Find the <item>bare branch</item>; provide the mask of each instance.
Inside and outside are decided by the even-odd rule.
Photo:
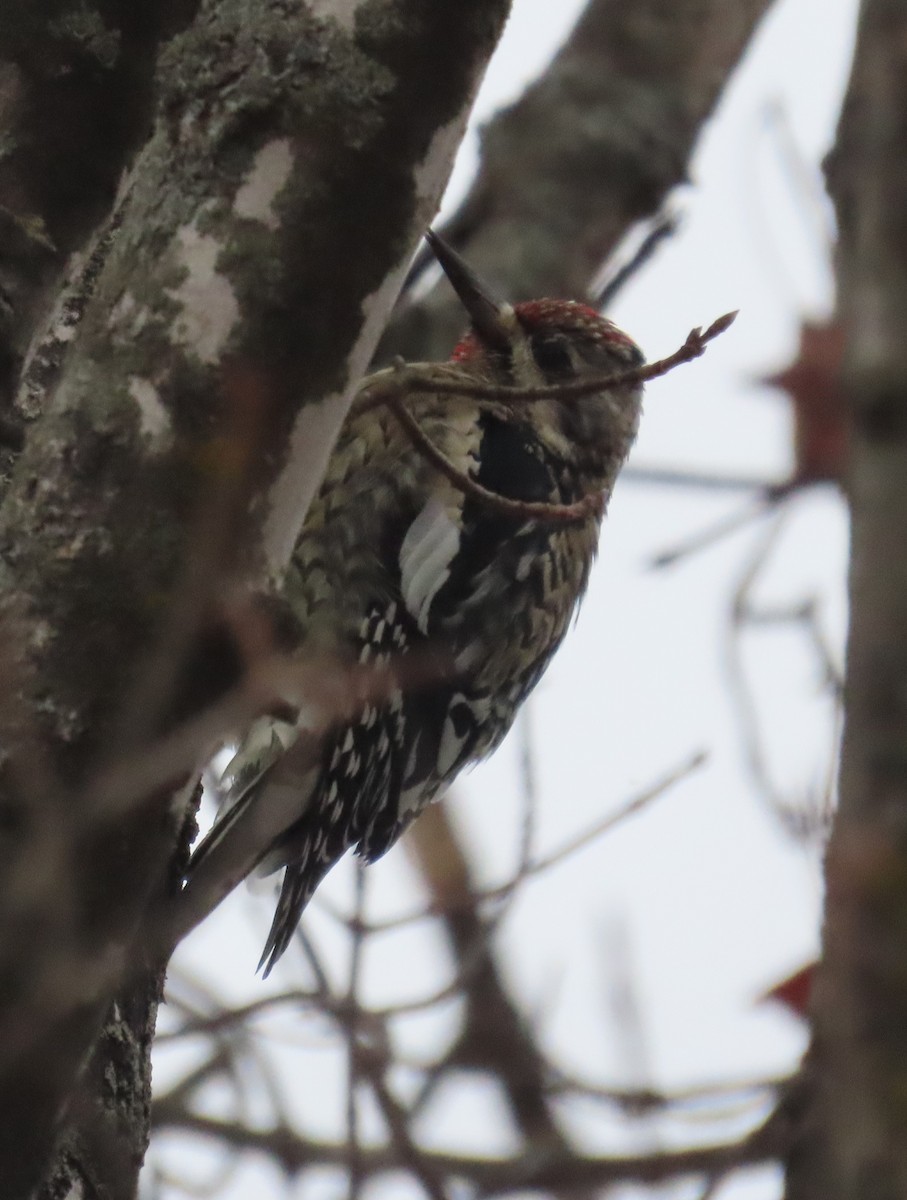
[[[626,819],[638,813],[701,767],[707,760],[706,752],[697,752],[688,760],[670,771],[662,778],[626,802],[615,812],[609,814],[585,830],[575,835],[549,854],[528,862],[513,877],[502,884],[486,889],[470,889],[465,901],[471,907],[492,901],[505,900],[526,881],[533,879],[564,861],[619,826]],[[449,897],[440,902],[426,906],[414,912],[367,924],[368,933],[378,933],[391,931],[413,923],[442,916],[452,911]],[[349,919],[334,911],[322,900],[323,905],[339,920],[346,923]]]
[[[481,384],[452,364],[410,364],[400,363],[375,373],[365,380],[355,402],[355,411],[365,411],[429,391],[435,394],[496,401],[503,404],[549,400],[569,401],[621,386],[637,385],[665,375],[679,366],[701,357],[706,351],[708,344],[730,328],[739,313],[732,311],[714,320],[704,332],[699,326],[692,329],[681,346],[668,356],[644,365],[598,375],[591,375],[557,384],[524,387]]]
[[[536,1148],[510,1158],[472,1157],[419,1149],[419,1158],[442,1178],[464,1180],[489,1198],[515,1191],[580,1190],[630,1182],[651,1184],[689,1176],[710,1175],[719,1170],[773,1161],[786,1147],[780,1129],[772,1138],[753,1139],[656,1154],[617,1156],[567,1155],[553,1151],[539,1153]],[[155,1114],[156,1128],[192,1132],[231,1147],[264,1153],[290,1177],[316,1165],[345,1166],[346,1144],[325,1142],[306,1138],[286,1127],[254,1128],[161,1104]],[[362,1153],[362,1171],[370,1178],[400,1169],[396,1149],[366,1149]]]
[[[551,399],[569,401],[610,389],[636,385],[664,375],[704,354],[708,343],[727,330],[736,318],[736,311],[716,319],[704,332],[698,328],[692,329],[682,346],[671,355],[648,365],[552,385],[529,387],[483,385],[448,364],[398,364],[372,376],[365,382],[355,403],[356,411],[363,412],[382,405],[388,407],[420,453],[447,479],[463,493],[515,519],[534,519],[556,522],[582,521],[603,510],[603,499],[598,493],[590,494],[571,504],[563,504],[514,500],[485,488],[457,467],[435,446],[405,405],[405,399],[428,392],[456,397],[493,400],[503,403],[533,402]]]

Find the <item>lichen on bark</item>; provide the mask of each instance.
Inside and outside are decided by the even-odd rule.
[[[363,370],[393,292],[388,286],[439,201],[451,149],[424,186],[426,157],[439,153],[433,135],[468,105],[508,4],[471,0],[456,9],[416,0],[361,6],[352,28],[314,16],[297,0],[169,0],[150,11],[143,41],[128,5],[104,5],[105,29],[119,31],[119,41],[102,38],[86,6],[81,26],[71,25],[79,5],[17,6],[11,18],[66,17],[68,34],[117,78],[95,98],[123,135],[103,153],[103,184],[91,191],[70,249],[110,222],[75,324],[65,323],[37,388],[21,398],[28,431],[0,510],[0,601],[19,706],[0,710],[0,739],[11,760],[0,774],[0,860],[0,975],[0,1106],[11,1115],[0,1134],[0,1177],[24,1197],[41,1176],[55,1121],[80,1063],[103,1026],[112,980],[131,957],[143,912],[168,879],[182,823],[165,788],[114,820],[93,817],[90,782],[102,759],[145,745],[167,722],[209,703],[229,685],[233,666],[223,640],[209,638],[221,581],[236,575],[243,548],[250,564],[267,506],[260,501],[297,451],[288,435],[301,411],[331,391],[338,423],[356,370]],[[100,1113],[113,1097],[141,1147],[148,1064],[137,1017],[118,1040],[113,1011],[109,1033],[135,1066],[130,1099],[129,1066],[111,1091],[109,1070],[83,1076]],[[275,140],[287,146],[264,221],[248,203],[248,188]],[[131,713],[163,635],[174,649],[153,705]],[[52,1179],[75,1179],[93,1124],[79,1119]],[[44,785],[35,792],[14,768],[26,746],[40,745]],[[10,1066],[3,1053],[25,1021],[34,1045]],[[136,963],[150,1013],[159,964]],[[74,136],[70,162],[92,153],[92,140]],[[142,61],[133,79],[123,65],[128,49]],[[113,187],[132,148],[136,149],[114,202]],[[46,982],[79,979],[77,991]],[[111,110],[127,100],[130,120]]]

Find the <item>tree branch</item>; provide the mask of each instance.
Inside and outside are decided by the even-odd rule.
[[[84,784],[98,768],[208,705],[236,682],[237,650],[206,598],[216,596],[248,547],[257,578],[280,574],[354,387],[373,349],[414,241],[436,208],[479,78],[506,16],[506,0],[471,0],[454,8],[412,0],[369,2],[350,28],[279,0],[186,0],[182,30],[168,5],[167,43],[154,58],[155,121],[121,195],[117,231],[101,266],[52,395],[39,406],[0,513],[0,610],[15,644],[19,704],[0,728],[0,743],[12,761],[0,780],[0,969],[6,985],[0,1007],[0,1177],[10,1198],[30,1195],[45,1168],[57,1116],[108,1008],[144,909],[167,884],[176,846],[185,832],[186,795],[174,799],[172,781],[111,827],[93,822]],[[168,679],[147,716],[123,714],[156,647],[166,649]],[[188,570],[203,512],[224,503],[204,578]],[[16,782],[25,741],[38,747],[52,785],[35,793]],[[12,24],[28,31],[43,12],[92,15],[91,5],[15,3]],[[238,403],[256,429],[247,446],[229,432]],[[159,964],[142,964],[151,1000]],[[55,131],[45,121],[33,138],[48,147]]]
[[[839,782],[839,806],[828,851],[824,957],[813,988],[815,1029],[812,1054],[816,1085],[806,1130],[788,1162],[787,1196],[792,1200],[861,1200],[868,1195],[891,1200],[907,1193],[907,1143],[903,1137],[907,1072],[907,820],[907,564],[903,541],[907,522],[907,345],[903,333],[907,306],[907,74],[907,3],[903,0],[866,0],[861,9],[854,66],[827,175],[840,227],[838,295],[846,339],[844,383],[853,411],[853,444],[846,488],[851,508],[850,622],[845,689],[845,724]]]

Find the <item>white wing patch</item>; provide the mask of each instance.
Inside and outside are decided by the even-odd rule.
[[[263,717],[256,720],[235,754],[225,767],[218,782],[222,813],[227,811],[254,787],[274,764],[292,747],[299,735],[298,725],[270,717]]]
[[[422,633],[428,635],[428,621],[431,604],[440,589],[449,577],[451,566],[459,550],[460,530],[447,509],[438,497],[431,497],[406,532],[399,554],[402,595],[407,608]]]

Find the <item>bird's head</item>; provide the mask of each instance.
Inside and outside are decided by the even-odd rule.
[[[464,260],[435,233],[427,234],[428,242],[471,320],[471,327],[456,346],[451,359],[486,382],[520,387],[564,383],[588,377],[608,375],[642,365],[645,360],[640,348],[610,320],[582,302],[546,298],[511,305],[497,301]],[[643,389],[641,383],[617,384],[582,397],[512,403],[513,418],[527,422],[552,452],[567,460],[577,460],[591,488],[610,487],[637,433]]]

